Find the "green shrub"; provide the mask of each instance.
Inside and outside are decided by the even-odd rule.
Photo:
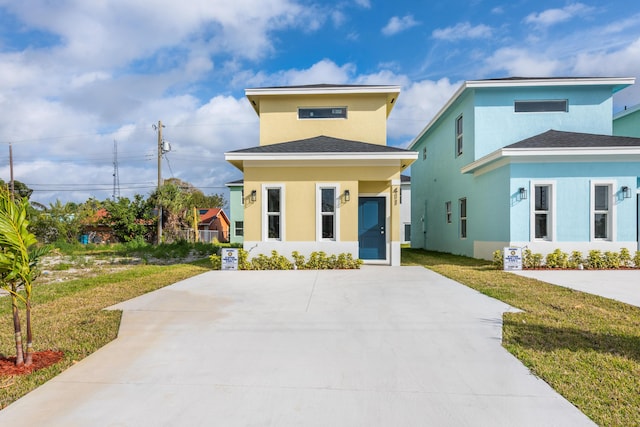
[[[604,256],[600,250],[590,250],[586,260],[586,267],[590,269],[601,269],[605,267]]]
[[[603,256],[603,259],[604,267],[608,269],[618,269],[620,266],[620,254],[616,252],[608,251],[606,251]]]
[[[572,251],[571,255],[569,258],[568,264],[568,268],[572,268],[575,269],[580,268],[580,265],[583,265],[584,262],[581,251]]]
[[[634,256],[633,259],[634,265],[636,268],[640,268],[640,251],[636,251]]]
[[[238,269],[241,270],[250,270],[251,268],[251,264],[248,258],[249,253],[245,250],[243,249],[239,249],[238,254]]]
[[[504,255],[502,250],[497,250],[493,252],[493,265],[496,269],[501,270],[504,268],[504,259],[503,255]]]
[[[216,254],[212,254],[209,258],[211,260],[212,266],[214,270],[220,270],[222,267],[222,263],[221,256]]]
[[[620,265],[623,267],[631,267],[632,265],[632,259],[630,253],[630,251],[626,248],[621,248],[619,256]]]
[[[542,266],[542,262],[544,258],[542,254],[538,253],[534,253],[529,249],[525,249],[523,252],[523,268],[533,269],[534,268],[539,268]]]
[[[292,252],[292,257],[294,261],[294,267],[297,269],[306,269],[306,263],[304,255],[302,255],[297,251]]]
[[[546,267],[551,268],[567,268],[568,262],[569,264],[569,259],[568,254],[564,253],[559,249],[557,249],[552,252],[548,254],[545,259],[545,263]]]
[[[270,258],[263,254],[260,254],[251,260],[251,269],[256,270],[288,270],[293,269],[293,264],[284,256],[279,254],[276,250],[272,250]]]

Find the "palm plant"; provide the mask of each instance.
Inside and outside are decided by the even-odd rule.
[[[27,214],[29,203],[26,197],[15,202],[6,189],[0,189],[0,273],[1,285],[11,296],[16,349],[16,365],[24,364],[28,365],[32,364],[33,340],[31,324],[31,306],[33,282],[39,273],[37,266],[39,259],[50,249],[46,247],[37,247],[37,241],[35,235],[28,230]],[[18,306],[19,300],[25,304],[26,312],[26,331],[27,335],[26,352],[23,350],[21,324]],[[19,293],[20,287],[24,288],[24,297]]]

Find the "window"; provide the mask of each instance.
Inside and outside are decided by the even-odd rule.
[[[535,239],[551,240],[551,223],[550,225],[551,217],[551,213],[550,209],[551,203],[550,201],[551,185],[535,185],[534,216],[534,235]]]
[[[568,112],[568,102],[565,98],[565,100],[539,100],[517,101],[514,102],[514,110],[516,113],[521,112]]]
[[[453,222],[452,221],[452,206],[451,201],[447,201],[446,203],[445,201],[446,222],[449,223]]]
[[[241,192],[241,205],[244,205],[244,199],[245,195],[244,194],[244,189],[242,189]]]
[[[427,149],[425,146],[423,149],[423,160],[426,160],[427,158]]]
[[[317,107],[313,108],[298,108],[298,119],[347,119],[347,107]]]
[[[336,195],[335,197],[336,192],[335,188],[321,188],[320,191],[321,208],[320,212],[321,218],[320,217],[321,229],[321,238],[333,240],[335,239],[335,222]]]
[[[405,223],[404,226],[404,241],[409,241],[411,240],[410,235],[411,237],[411,224],[409,223]]]
[[[460,218],[460,238],[464,239],[467,238],[467,199],[465,198],[461,198],[460,200],[459,198]]]
[[[592,194],[593,202],[593,237],[596,239],[610,240],[612,235],[611,230],[611,185],[594,185]]]
[[[456,156],[459,156],[463,154],[463,116],[461,115],[456,119],[455,124],[456,146]]]
[[[235,235],[238,236],[243,236],[243,221],[235,221]]]
[[[267,188],[266,191],[267,207],[266,211],[267,221],[267,238],[270,239],[281,240],[281,188]]]

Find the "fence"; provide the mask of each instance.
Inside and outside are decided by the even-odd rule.
[[[218,230],[198,230],[198,241],[206,243],[221,242],[228,242],[229,238],[228,234]],[[194,241],[195,234],[193,229],[185,229],[181,231],[181,238],[188,241]]]

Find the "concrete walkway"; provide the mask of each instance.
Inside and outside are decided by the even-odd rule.
[[[533,278],[549,283],[616,300],[632,305],[640,307],[640,270],[525,270],[523,271],[513,272],[522,276]]]
[[[501,346],[501,317],[510,307],[421,267],[366,267],[356,271],[209,272],[118,305],[124,311],[119,338],[0,412],[0,425],[15,426],[369,426],[586,426],[595,424],[530,372]]]

